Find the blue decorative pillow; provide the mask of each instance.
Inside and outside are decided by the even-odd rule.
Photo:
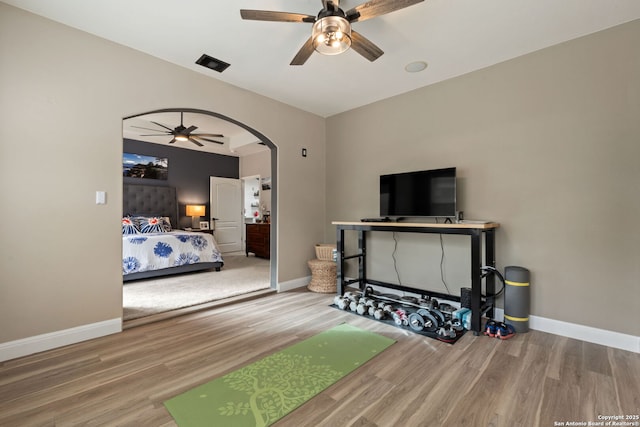
[[[123,217],[122,220],[122,234],[125,235],[129,235],[136,234],[140,233],[140,231],[138,223],[134,218],[128,217]]]
[[[138,221],[141,233],[162,233],[166,232],[165,226],[165,222],[162,217],[139,217]]]

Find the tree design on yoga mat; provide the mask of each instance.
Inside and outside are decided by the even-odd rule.
[[[278,353],[225,376],[224,381],[231,389],[246,393],[250,399],[236,402],[227,402],[225,406],[218,408],[220,414],[226,416],[235,416],[253,414],[256,426],[268,426],[329,386],[341,378],[342,373],[334,370],[328,365],[311,365],[311,356]]]

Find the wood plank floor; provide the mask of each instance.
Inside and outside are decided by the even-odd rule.
[[[475,426],[553,426],[566,421],[598,421],[598,415],[638,414],[640,410],[640,355],[534,331],[503,341],[467,333],[456,345],[450,345],[328,307],[334,296],[294,290],[128,329],[122,333],[38,354],[0,363],[0,426],[176,426],[162,401],[343,322],[380,333],[397,340],[396,344],[278,422],[275,426]]]

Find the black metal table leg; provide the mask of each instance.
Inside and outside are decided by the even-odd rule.
[[[474,335],[479,335],[481,328],[481,244],[481,232],[475,229],[471,236],[471,289],[472,287],[471,296],[471,329],[474,333]]]
[[[485,265],[490,266],[495,268],[496,263],[495,258],[495,233],[492,228],[485,233]],[[485,289],[487,295],[495,295],[495,274],[489,274],[485,280]],[[486,298],[491,305],[487,312],[487,316],[490,318],[494,318],[495,299],[494,297],[490,299]]]
[[[344,272],[344,263],[345,259],[344,246],[344,229],[338,226],[337,231],[336,245],[337,255],[337,295],[343,295],[345,291],[344,290],[344,280],[343,276]]]
[[[358,230],[358,237],[359,255],[360,253],[359,262],[359,286],[360,290],[364,290],[366,286],[366,235],[364,230]]]

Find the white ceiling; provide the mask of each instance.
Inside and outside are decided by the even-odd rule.
[[[127,46],[195,71],[266,96],[321,116],[326,117],[495,64],[543,48],[640,18],[640,0],[428,0],[395,12],[353,24],[353,28],[386,52],[376,62],[369,62],[352,50],[337,56],[323,56],[315,52],[304,66],[289,66],[290,61],[310,35],[312,24],[300,23],[248,21],[240,18],[239,9],[272,10],[316,15],[323,5],[320,0],[72,0],[1,0],[6,3]],[[204,53],[231,64],[222,74],[194,63]],[[428,62],[427,70],[417,73],[407,73],[403,67],[414,61]],[[344,11],[360,4],[365,0],[341,0],[341,7]],[[231,131],[215,132],[220,127],[214,123],[215,130],[205,126],[197,131],[232,135]],[[170,119],[162,118],[162,123],[173,126]]]

